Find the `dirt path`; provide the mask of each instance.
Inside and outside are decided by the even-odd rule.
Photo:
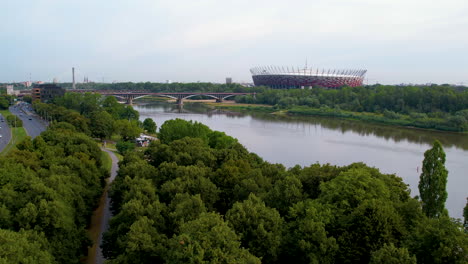
[[[117,175],[118,165],[118,159],[115,154],[111,151],[105,148],[101,149],[109,154],[112,160],[111,174],[107,181],[105,189],[100,201],[99,206],[94,212],[92,217],[91,226],[89,231],[92,237],[93,243],[94,241],[93,247],[88,250],[88,255],[86,263],[91,264],[102,264],[105,260],[103,256],[101,246],[103,233],[107,231],[109,227],[109,221],[112,216],[110,209],[110,204],[111,200],[108,196],[108,192],[109,186],[113,181]]]

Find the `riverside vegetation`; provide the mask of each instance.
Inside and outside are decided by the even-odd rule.
[[[235,98],[236,102],[252,104],[266,104],[274,107],[273,111],[282,110],[287,113],[297,115],[308,115],[336,117],[401,126],[407,126],[430,129],[459,132],[468,132],[468,89],[463,86],[453,87],[446,84],[425,86],[404,86],[378,85],[355,87],[344,87],[336,89],[328,89],[317,87],[310,89],[271,89],[262,86],[250,88],[235,84],[191,83],[176,83],[168,84],[147,82],[145,83],[129,83],[101,84],[95,83],[81,84],[80,88],[89,89],[118,90],[145,90],[155,92],[256,92],[255,96],[242,96]],[[265,108],[251,107],[246,110],[258,110],[265,111]],[[72,84],[63,84],[66,88]]]

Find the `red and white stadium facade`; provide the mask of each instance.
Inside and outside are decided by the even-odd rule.
[[[336,88],[344,86],[348,86],[353,87],[362,85],[367,70],[323,70],[306,68],[298,69],[286,67],[267,66],[265,67],[257,67],[250,69],[254,83],[257,86],[263,85],[268,87],[280,89],[299,88],[323,87],[330,88]]]

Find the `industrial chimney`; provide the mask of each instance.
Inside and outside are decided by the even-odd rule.
[[[73,66],[72,68],[72,74],[73,80],[72,89],[76,89],[75,82],[75,70]]]

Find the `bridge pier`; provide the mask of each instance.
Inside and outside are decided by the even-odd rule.
[[[182,98],[178,98],[176,101],[176,102],[178,106],[182,106],[183,104],[183,99]]]
[[[221,103],[225,100],[222,98],[217,98],[216,101],[217,103]]]
[[[126,99],[126,104],[131,105],[133,104],[133,97],[131,96],[127,96]]]

